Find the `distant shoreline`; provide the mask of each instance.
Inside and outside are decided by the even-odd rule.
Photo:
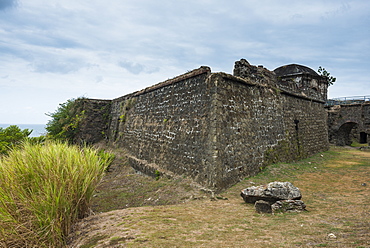
[[[17,126],[21,129],[26,129],[33,130],[29,137],[38,137],[46,134],[46,124],[0,124],[0,128],[6,128],[12,125],[16,125]]]

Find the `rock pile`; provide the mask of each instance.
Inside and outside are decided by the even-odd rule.
[[[241,195],[246,203],[254,203],[257,212],[262,213],[290,212],[298,212],[306,210],[306,206],[303,201],[300,200],[302,197],[301,193],[299,189],[289,182],[272,182],[266,185],[254,186],[242,190]]]

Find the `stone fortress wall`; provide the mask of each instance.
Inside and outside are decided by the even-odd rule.
[[[365,102],[349,103],[345,103],[345,102],[330,106],[327,107],[328,113],[328,131],[329,139],[330,143],[340,146],[351,145],[354,140],[361,144],[370,143],[369,137],[370,133],[370,101],[363,101]]]
[[[104,100],[84,99],[84,109],[87,117],[77,137],[87,142],[97,142],[104,139],[112,145],[127,152],[131,165],[136,169],[152,175],[156,173],[184,175],[210,189],[222,190],[249,176],[255,175],[270,163],[296,160],[328,149],[328,141],[327,116],[324,107],[327,91],[327,80],[309,68],[298,65],[283,66],[271,71],[259,66],[250,65],[245,59],[236,62],[233,75],[222,73],[212,73],[210,67],[203,67],[137,92],[112,100]]]

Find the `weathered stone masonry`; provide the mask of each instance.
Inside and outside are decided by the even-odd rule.
[[[351,144],[355,138],[359,143],[370,143],[368,137],[370,134],[370,102],[362,102],[364,103],[335,105],[328,108],[328,127],[329,141],[334,144],[342,146],[347,145],[351,145]]]
[[[245,59],[235,63],[234,75],[222,73],[211,73],[210,68],[204,67],[129,95],[105,102],[110,108],[110,118],[107,129],[96,130],[97,135],[107,134],[106,138],[110,143],[127,151],[131,164],[137,169],[153,175],[156,171],[187,176],[206,187],[220,190],[228,187],[246,177],[257,173],[268,164],[273,162],[294,160],[328,149],[328,144],[325,106],[327,82],[315,73],[305,71],[307,67],[292,65],[282,68],[290,73],[279,74],[270,71],[262,67],[251,66]],[[81,139],[84,139],[85,130],[81,129]],[[89,115],[95,112],[87,109],[85,113]],[[94,125],[94,121],[90,121],[89,125]],[[86,124],[85,129],[92,130]],[[88,137],[93,137],[90,132]],[[87,136],[84,140],[89,141]]]

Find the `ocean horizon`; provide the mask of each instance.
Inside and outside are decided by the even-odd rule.
[[[46,124],[0,124],[0,128],[6,128],[12,125],[14,125],[18,126],[21,130],[26,129],[32,130],[32,133],[28,136],[31,137],[38,137],[46,134]]]

